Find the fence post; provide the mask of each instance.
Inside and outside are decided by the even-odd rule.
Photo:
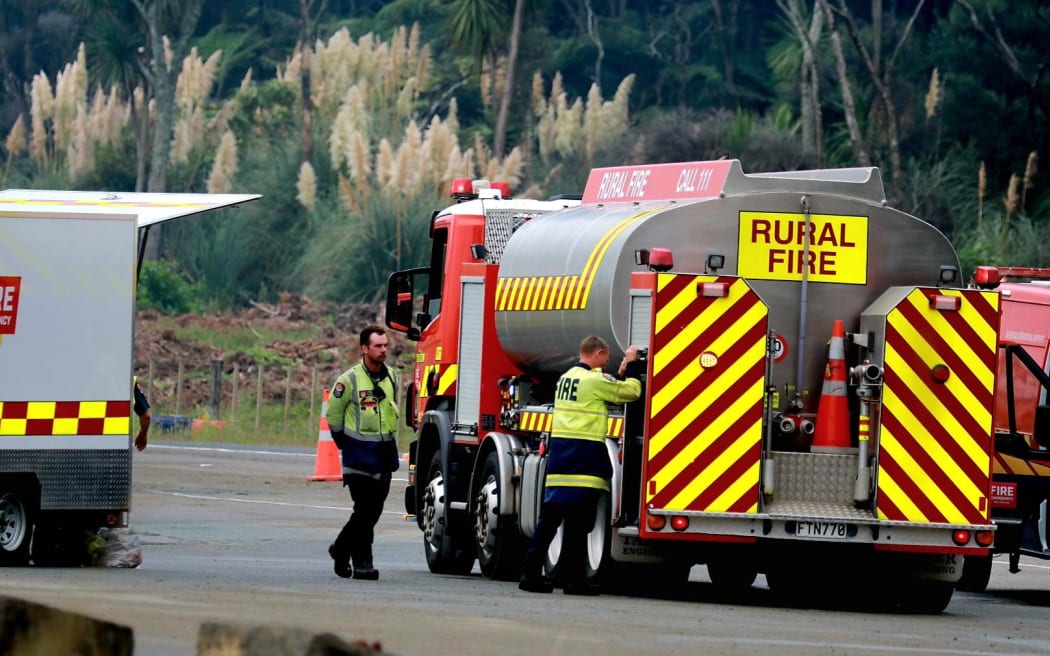
[[[182,388],[182,381],[184,369],[184,362],[180,359],[178,363],[176,383],[176,393],[175,412],[175,416],[181,416]]]
[[[231,394],[231,401],[229,413],[231,424],[236,424],[237,412],[237,402],[239,373],[239,363],[235,362],[233,370],[233,376]]]
[[[291,397],[292,366],[286,366],[286,377],[284,411],[283,426],[282,430],[284,434],[288,434],[288,423],[290,411]]]
[[[314,417],[314,411],[316,394],[317,378],[317,366],[313,365],[312,369],[309,399],[309,419],[307,425],[308,433],[308,437],[311,436],[315,426]]]
[[[255,423],[255,432],[257,436],[260,429],[260,418],[262,399],[263,369],[262,365],[258,365],[257,389],[256,400]]]
[[[210,365],[211,381],[209,403],[210,414],[212,419],[218,419],[222,388],[222,360],[212,359]]]

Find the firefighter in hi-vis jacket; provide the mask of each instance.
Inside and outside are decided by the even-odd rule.
[[[605,442],[608,432],[608,414],[606,403],[623,403],[638,400],[642,394],[641,381],[642,366],[636,346],[628,348],[619,370],[622,381],[602,372],[610,357],[608,344],[598,336],[589,336],[581,342],[578,361],[557,381],[551,434],[548,450],[544,500],[537,525],[526,552],[520,589],[532,592],[550,592],[554,585],[541,574],[545,555],[560,523],[564,522],[562,549],[558,567],[565,594],[599,594],[598,585],[585,579],[586,537],[594,524],[598,502],[602,494],[609,493],[612,468]]]
[[[391,473],[400,467],[396,439],[398,413],[396,405],[396,387],[393,376],[385,364],[388,342],[384,328],[370,324],[360,333],[361,361],[340,375],[334,384],[326,415],[333,439],[341,452],[343,471],[343,485],[348,488],[354,504],[351,516],[329,549],[335,572],[339,577],[372,580],[378,579],[380,573],[374,568],[372,548],[375,526],[381,515],[391,482]]]

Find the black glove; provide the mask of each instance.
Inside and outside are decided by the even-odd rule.
[[[344,450],[350,446],[350,438],[342,431],[330,430],[334,442],[339,450]]]
[[[627,363],[625,369],[625,378],[633,378],[640,379],[645,372],[645,363],[639,360],[633,360],[628,362]]]

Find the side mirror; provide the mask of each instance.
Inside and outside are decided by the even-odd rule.
[[[414,270],[396,272],[390,275],[388,282],[386,309],[386,325],[393,330],[405,334],[407,338],[414,341],[419,339],[419,329],[412,325],[415,295],[414,290]]]
[[[1046,405],[1040,405],[1035,408],[1035,413],[1033,435],[1037,444],[1045,449],[1050,448],[1050,406]]]

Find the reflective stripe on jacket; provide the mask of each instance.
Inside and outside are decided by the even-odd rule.
[[[581,497],[580,490],[609,490],[612,468],[605,442],[608,430],[608,414],[606,403],[623,403],[638,400],[641,395],[641,382],[636,378],[619,381],[607,376],[599,369],[590,369],[578,362],[559,379],[555,391],[555,399],[551,437],[548,452],[545,501],[572,502]]]
[[[349,447],[342,450],[342,461],[344,473],[356,473],[377,474],[395,471],[400,467],[396,439],[398,413],[396,399],[396,389],[391,375],[384,365],[381,375],[373,377],[362,363],[358,363],[339,376],[330,395],[326,416],[331,431],[343,431],[349,439]]]

